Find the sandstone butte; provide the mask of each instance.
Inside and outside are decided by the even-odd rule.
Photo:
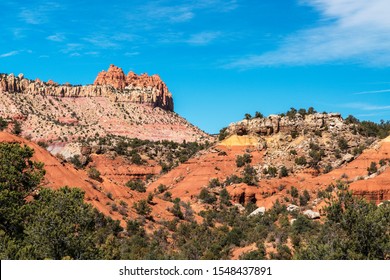
[[[79,149],[73,146],[81,139],[91,139],[118,136],[156,141],[165,140],[177,142],[212,141],[212,137],[195,126],[174,112],[173,97],[167,86],[158,75],[136,74],[130,71],[126,77],[121,68],[111,65],[108,70],[100,72],[92,85],[73,86],[68,83],[61,85],[51,80],[44,82],[39,79],[31,80],[25,78],[23,74],[0,74],[0,116],[10,121],[18,120],[22,127],[22,136],[37,142],[47,142],[53,154],[61,153],[66,159],[77,153]]]

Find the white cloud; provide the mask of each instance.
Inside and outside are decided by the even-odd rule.
[[[66,38],[63,34],[57,33],[58,34],[54,34],[47,37],[45,38],[48,40],[56,42],[63,42]]]
[[[386,110],[390,110],[390,105],[374,105],[366,103],[346,103],[348,104],[344,104],[343,107],[348,108],[357,109],[365,111],[377,111]]]
[[[357,63],[362,63],[374,66],[383,66],[390,65],[390,17],[388,16],[390,12],[390,1],[386,0],[305,0],[300,3],[311,6],[319,11],[321,18],[316,27],[298,31],[284,39],[280,45],[276,50],[260,54],[252,55],[235,60],[227,65],[228,67],[247,68],[264,66],[285,65],[301,65],[320,64],[332,62],[342,63],[346,61]]]
[[[16,55],[20,53],[19,51],[10,51],[12,52],[5,53],[0,55],[0,58],[10,57]]]
[[[186,42],[193,45],[206,45],[210,43],[220,36],[222,34],[219,32],[200,32],[202,33],[193,34]]]
[[[390,92],[390,89],[385,89],[383,90],[366,91],[353,93],[356,95],[374,94],[381,93],[386,93]]]

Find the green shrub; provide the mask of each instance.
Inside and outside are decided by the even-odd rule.
[[[90,178],[98,181],[102,181],[102,178],[100,177],[101,173],[94,167],[90,167],[87,172],[87,173],[89,177]]]
[[[252,156],[249,154],[247,153],[242,155],[238,155],[236,158],[236,165],[237,167],[241,167],[245,165],[246,164],[247,164],[251,163],[252,159]]]
[[[135,181],[129,180],[125,185],[131,189],[139,192],[146,192],[146,190],[145,183],[139,179]]]

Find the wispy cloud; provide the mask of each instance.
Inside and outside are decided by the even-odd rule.
[[[374,105],[366,103],[361,103],[355,102],[357,103],[347,103],[341,106],[347,108],[362,110],[365,111],[377,111],[386,110],[390,110],[390,105]]]
[[[136,56],[140,54],[140,52],[127,52],[123,54],[128,57]]]
[[[0,58],[2,58],[14,56],[20,53],[20,51],[10,51],[12,52],[4,53],[5,54],[0,54]]]
[[[386,0],[373,0],[369,1],[357,0],[301,0],[300,3],[311,6],[318,10],[321,18],[316,27],[311,28],[299,31],[285,38],[276,50],[264,53],[251,55],[237,59],[229,63],[226,67],[244,68],[242,69],[265,66],[284,65],[304,65],[319,64],[351,61],[355,63],[362,63],[374,66],[382,65],[390,65],[390,18],[388,14],[390,10],[390,2]]]
[[[45,4],[41,5],[35,5],[27,7],[23,7],[20,9],[19,18],[23,21],[28,24],[35,25],[39,25],[48,22],[50,15],[51,14],[55,11],[62,9],[63,7],[61,4],[53,2],[46,2]]]
[[[186,42],[192,45],[207,45],[209,44],[216,39],[221,35],[221,32],[202,32],[200,33],[194,34],[190,36],[190,37]]]
[[[378,90],[370,91],[365,91],[353,93],[356,95],[374,94],[381,93],[386,93],[390,92],[390,89],[386,89],[382,90]]]
[[[61,42],[65,41],[66,37],[62,34],[61,33],[58,33],[51,35],[45,38],[48,40],[56,42]]]

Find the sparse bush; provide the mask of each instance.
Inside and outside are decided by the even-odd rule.
[[[133,205],[133,208],[136,210],[137,214],[145,216],[147,216],[151,213],[152,209],[151,208],[148,204],[146,200],[141,200],[137,202],[136,201]]]
[[[333,168],[332,167],[329,163],[326,167],[325,165],[324,172],[325,173],[330,173],[328,172],[332,171]]]
[[[307,162],[305,156],[300,156],[302,157],[299,157],[295,159],[295,163],[298,165],[302,165],[303,166],[307,164]]]
[[[228,135],[227,131],[227,127],[225,127],[220,130],[218,140],[221,141],[225,139]]]
[[[138,180],[135,181],[129,180],[125,185],[131,189],[139,192],[146,192],[146,190],[145,183],[138,179]]]
[[[200,193],[198,197],[200,199],[205,203],[210,204],[214,203],[216,200],[216,199],[215,195],[210,193],[206,188],[203,188]]]
[[[93,179],[97,181],[102,181],[102,178],[100,177],[101,173],[94,167],[90,167],[87,172],[87,173],[89,177],[89,178]]]
[[[168,188],[166,185],[162,184],[160,184],[157,188],[157,192],[160,194],[165,192]]]
[[[218,178],[212,178],[209,182],[208,187],[210,188],[214,188],[220,186],[221,186],[221,184]]]
[[[231,198],[227,190],[225,189],[227,188],[223,188],[220,192],[219,194],[220,204],[223,205],[230,206],[231,204],[230,200]]]
[[[285,177],[289,176],[288,175],[288,169],[284,166],[282,166],[279,172],[279,176],[280,178]]]
[[[227,185],[233,184],[237,184],[242,183],[242,178],[241,178],[236,175],[232,175],[228,177],[227,177],[224,182],[224,185],[229,186]]]
[[[378,171],[376,162],[371,162],[370,166],[367,168],[368,174],[369,175],[370,175],[377,172]]]
[[[252,156],[249,154],[247,153],[242,155],[238,155],[236,158],[236,163],[237,167],[241,167],[245,165],[246,164],[247,164],[251,163],[252,159]]]
[[[264,115],[261,113],[257,111],[255,113],[255,117],[253,118],[264,118]]]
[[[291,187],[290,193],[293,198],[298,198],[299,194],[298,189],[296,187],[292,186]]]
[[[338,139],[338,147],[341,149],[339,150],[346,151],[348,148],[348,143],[346,139],[342,137]]]
[[[243,179],[242,181],[248,185],[253,185],[253,186],[257,184],[256,172],[254,168],[249,165],[247,165],[244,169]]]
[[[3,131],[6,127],[7,129],[8,123],[8,122],[1,117],[0,118],[0,131]]]

